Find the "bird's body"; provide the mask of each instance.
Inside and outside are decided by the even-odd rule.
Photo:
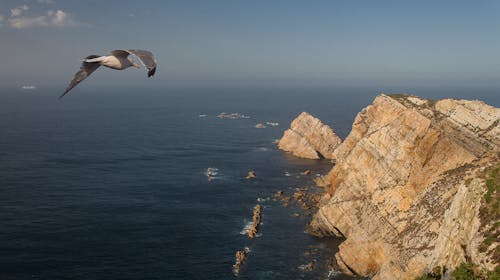
[[[114,56],[105,56],[100,64],[109,68],[117,70],[122,70],[127,68],[133,66],[133,65],[129,60],[121,58],[118,58]]]
[[[113,50],[110,55],[103,56],[93,55],[88,56],[84,59],[79,71],[77,72],[65,91],[60,97],[61,98],[71,90],[75,86],[86,78],[100,66],[104,66],[116,70],[122,70],[133,66],[137,68],[141,68],[141,65],[135,61],[129,56],[132,55],[138,58],[148,71],[148,77],[154,76],[157,65],[156,60],[151,52],[143,50]]]

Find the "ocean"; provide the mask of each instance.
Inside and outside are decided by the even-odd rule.
[[[340,239],[317,239],[306,234],[305,227],[310,217],[304,215],[296,204],[285,207],[272,199],[274,193],[281,191],[291,194],[296,188],[313,185],[312,178],[330,171],[332,163],[327,160],[301,160],[277,149],[275,143],[300,112],[307,111],[331,126],[343,139],[348,134],[355,115],[372,101],[378,92],[374,90],[320,91],[245,91],[161,90],[129,89],[123,93],[115,89],[81,88],[58,100],[58,93],[45,89],[27,91],[18,89],[1,90],[0,96],[0,279],[353,279],[341,274],[328,275],[323,262],[338,246]],[[252,219],[252,209],[257,204],[263,204],[262,224],[257,238],[250,240],[243,231]],[[248,246],[251,251],[238,276],[232,272],[236,251]],[[469,98],[482,98],[492,105],[499,106],[498,94],[486,92],[482,96],[475,91]],[[243,114],[249,118],[223,119],[216,117],[222,112]],[[304,272],[300,267],[317,259],[316,269]],[[205,174],[207,168],[216,168],[218,174],[210,181]],[[263,129],[255,128],[256,123],[280,123]],[[244,179],[250,169],[258,175],[254,181]],[[300,172],[308,169],[312,171],[310,176],[301,176]],[[425,92],[422,97],[433,97],[433,92]],[[457,97],[456,92],[450,91],[449,96]],[[292,213],[301,213],[297,218]]]

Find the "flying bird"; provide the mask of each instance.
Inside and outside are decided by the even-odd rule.
[[[130,55],[137,57],[148,72],[148,78],[155,74],[157,66],[157,62],[154,56],[150,51],[142,50],[113,50],[110,54],[105,56],[93,55],[87,56],[83,61],[79,71],[75,75],[63,94],[58,98],[60,99],[65,95],[73,88],[94,72],[100,65],[117,70],[122,70],[127,68],[133,66],[139,69],[142,66],[136,62]]]

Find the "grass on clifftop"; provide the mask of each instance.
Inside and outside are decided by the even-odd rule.
[[[485,171],[486,191],[483,197],[480,210],[481,227],[486,229],[483,233],[485,238],[478,249],[482,252],[487,252],[488,254],[497,264],[500,263],[500,249],[498,243],[494,248],[490,248],[492,244],[497,241],[497,237],[500,233],[500,213],[499,209],[500,189],[500,162]]]
[[[463,263],[450,273],[450,278],[448,279],[455,280],[500,280],[500,270],[498,267],[493,271],[488,271],[481,269],[476,265],[472,263],[468,262],[469,263]],[[432,272],[426,274],[419,277],[415,278],[415,280],[439,280],[442,278],[442,274],[441,267],[435,267]]]
[[[437,101],[437,100],[421,98],[413,95],[405,94],[385,94],[388,96],[396,100],[402,104],[408,107],[415,107],[423,109],[432,109]],[[425,100],[425,103],[418,105],[408,100],[409,97],[415,97],[420,99]]]

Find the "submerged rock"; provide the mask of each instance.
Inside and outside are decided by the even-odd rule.
[[[318,236],[335,235],[346,238],[335,255],[337,263],[344,272],[371,277],[375,280],[386,279],[412,279],[439,266],[450,271],[466,260],[481,264],[488,269],[494,267],[486,255],[477,251],[482,239],[482,227],[479,218],[479,210],[485,188],[481,175],[485,167],[498,164],[500,147],[500,110],[479,101],[455,100],[449,99],[434,101],[402,95],[388,95],[382,94],[375,99],[373,104],[362,110],[355,119],[351,132],[342,144],[335,149],[332,156],[336,159],[336,164],[325,178],[327,193],[322,199],[321,206],[308,227]]]
[[[278,147],[282,150],[287,151],[298,157],[312,159],[318,159],[322,158],[333,159],[333,152],[342,141],[341,140],[328,125],[323,124],[320,120],[305,112],[302,112],[291,124],[290,129],[286,130],[283,136],[278,143]]]
[[[316,261],[314,260],[312,260],[312,261],[306,264],[302,265],[299,266],[299,269],[303,271],[310,271],[314,270],[314,269],[316,265]]]

